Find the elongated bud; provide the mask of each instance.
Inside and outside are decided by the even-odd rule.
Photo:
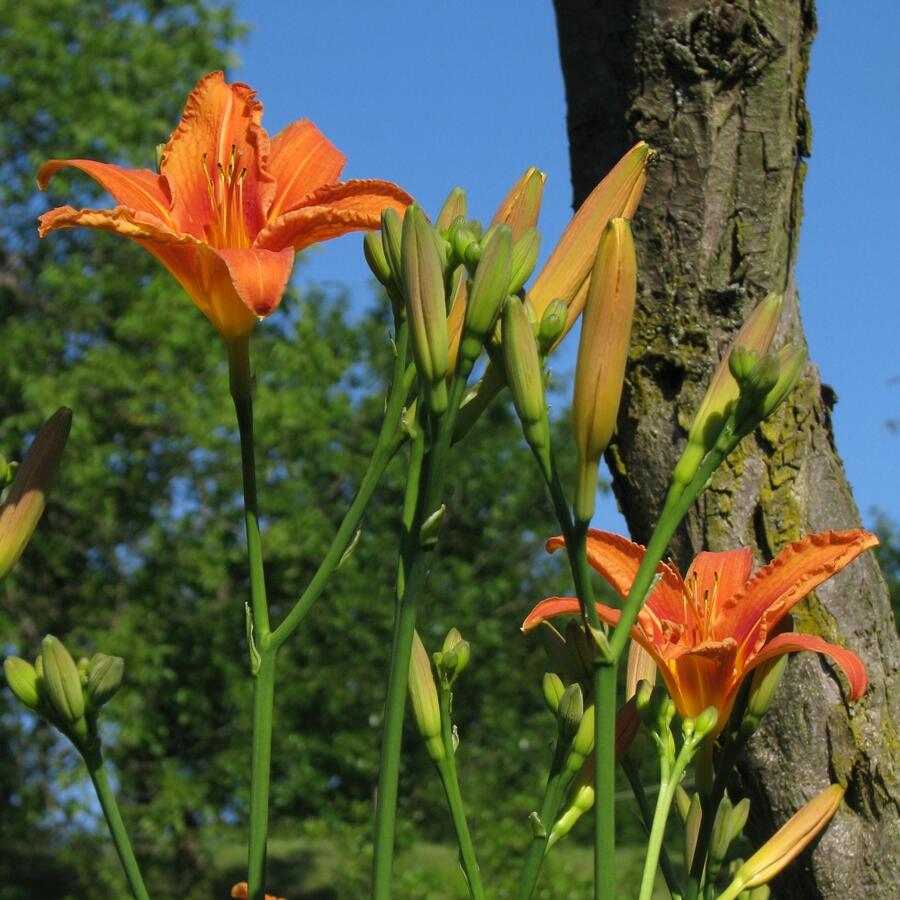
[[[625,698],[629,699],[635,696],[638,684],[642,681],[647,681],[651,686],[655,684],[657,675],[657,668],[653,659],[647,651],[636,641],[632,641],[628,652],[626,671],[626,681]]]
[[[402,228],[402,279],[406,310],[410,328],[410,337],[417,370],[425,389],[426,402],[434,415],[441,415],[447,408],[447,392],[445,378],[449,368],[449,352],[443,270],[432,226],[428,223],[420,207],[414,204],[407,209]]]
[[[629,223],[622,218],[610,220],[600,243],[588,293],[576,367],[572,414],[573,430],[579,457],[579,473],[574,505],[577,517],[582,521],[590,521],[594,508],[599,460],[614,434],[628,353],[636,293],[636,261],[633,240]]]
[[[721,801],[714,820],[710,842],[708,866],[709,865],[712,877],[717,873],[726,857],[731,841],[731,818],[733,807],[728,797],[724,796]]]
[[[562,679],[555,672],[546,672],[543,677],[542,688],[545,701],[549,710],[555,715],[559,712],[560,704],[565,688]]]
[[[541,204],[546,175],[533,167],[528,169],[513,186],[497,210],[493,218],[492,223],[504,223],[510,226],[514,240],[518,241],[527,231],[537,225]]]
[[[684,814],[685,825],[684,830],[684,849],[685,871],[690,871],[692,864],[702,818],[702,807],[699,793],[693,793],[690,798]]]
[[[124,672],[124,660],[120,657],[97,653],[91,658],[88,670],[88,678],[85,693],[86,700],[90,707],[96,711],[113,697],[121,685]]]
[[[425,742],[427,751],[433,760],[438,761],[444,758],[444,750],[441,738],[441,722],[438,696],[431,666],[431,660],[417,632],[414,633],[408,683],[409,695],[414,716],[418,729]]]
[[[775,410],[790,394],[800,381],[803,369],[807,360],[807,354],[804,348],[796,345],[786,345],[779,353],[779,374],[777,382],[767,394],[762,404],[760,412],[763,420],[772,414]]]
[[[381,218],[381,237],[385,259],[392,274],[398,282],[402,279],[402,221],[400,216],[394,208],[387,208],[382,211]]]
[[[449,193],[438,215],[435,225],[438,230],[445,232],[449,229],[454,220],[461,217],[465,218],[467,211],[467,199],[465,190],[460,187],[453,187]]]
[[[578,731],[584,712],[583,694],[580,685],[576,683],[568,686],[564,691],[560,699],[557,719],[558,723],[560,741],[565,743],[573,739]]]
[[[569,771],[577,772],[593,749],[594,743],[594,727],[595,709],[593,703],[585,710],[565,762],[565,766]]]
[[[23,659],[13,656],[9,656],[4,660],[3,667],[7,682],[14,695],[23,705],[32,710],[36,710],[40,702],[40,694],[37,675],[34,666]]]
[[[79,733],[83,729],[78,725],[83,722],[85,707],[81,678],[75,663],[65,646],[52,635],[47,635],[42,642],[43,674],[43,691],[52,708],[64,723]]]
[[[632,219],[646,182],[646,168],[654,155],[646,143],[641,142],[630,149],[587,198],[573,218],[547,262],[537,277],[530,293],[539,317],[553,299],[562,298],[569,306],[566,333],[580,315],[587,293],[582,293],[596,258],[598,245],[610,219],[618,217]]]
[[[739,372],[753,367],[749,364],[768,352],[780,318],[783,300],[781,295],[771,293],[755,307],[723,355],[695,415],[689,430],[686,448],[675,469],[672,479],[679,484],[689,484],[706,454],[714,445],[740,394],[740,388],[732,370],[732,357],[736,348],[742,348],[733,362]]]
[[[364,236],[363,242],[364,256],[369,267],[376,279],[385,287],[391,287],[393,283],[393,274],[385,253],[382,237],[377,231],[367,231]]]
[[[451,628],[445,639],[441,650],[433,655],[433,660],[442,683],[448,688],[452,686],[456,679],[464,670],[468,664],[471,652],[469,642],[463,639],[457,628]]]
[[[588,750],[570,790],[568,806],[553,826],[548,841],[547,850],[568,833],[580,817],[593,806],[595,797],[594,788],[595,756]],[[636,733],[639,724],[634,702],[630,702],[617,712],[615,738],[615,760],[617,764],[622,760]],[[593,707],[590,707],[591,718],[593,722]]]
[[[507,381],[516,411],[522,425],[526,439],[532,447],[543,449],[549,447],[549,427],[544,396],[543,376],[535,338],[525,307],[517,298],[509,298],[504,306],[502,349]]]
[[[547,356],[562,334],[565,327],[567,312],[565,301],[558,299],[553,301],[545,310],[540,320],[538,337],[539,351],[541,357]]]
[[[735,412],[736,419],[739,423],[751,418],[758,421],[758,413],[765,398],[778,382],[780,371],[780,359],[778,354],[766,353],[754,366],[745,378],[739,383],[740,393]]]
[[[17,470],[5,502],[0,510],[0,578],[5,577],[21,556],[44,510],[48,496],[58,472],[71,425],[72,411],[64,407],[58,410],[42,427],[30,446],[23,461]]]
[[[505,225],[499,225],[491,234],[483,248],[475,273],[468,299],[459,357],[470,365],[479,355],[487,335],[493,329],[508,293],[512,248],[511,230]]]
[[[827,824],[839,807],[844,794],[844,788],[835,784],[825,789],[802,808],[771,838],[739,868],[732,882],[720,896],[719,900],[733,900],[744,891],[766,884],[796,858]]]
[[[532,273],[536,264],[540,247],[540,234],[535,227],[525,232],[515,243],[512,250],[510,278],[507,290],[509,294],[516,294],[525,284]]]
[[[449,372],[455,372],[456,368],[468,303],[468,282],[466,270],[463,265],[458,265],[452,276],[449,300],[449,308],[447,316],[448,346],[448,358]]]
[[[744,738],[749,737],[758,729],[765,714],[773,701],[788,661],[787,655],[781,655],[761,664],[753,672],[747,703],[741,725],[741,733]]]

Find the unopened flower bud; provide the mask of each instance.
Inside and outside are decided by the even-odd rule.
[[[504,306],[502,348],[504,365],[512,399],[527,441],[533,448],[545,448],[549,446],[549,427],[544,396],[543,376],[535,337],[525,307],[518,298],[510,297]]]
[[[674,470],[673,481],[678,484],[685,485],[689,484],[706,455],[714,445],[740,394],[740,388],[731,370],[733,352],[737,348],[743,348],[744,353],[738,355],[739,372],[749,363],[750,358],[747,353],[755,354],[757,358],[767,353],[779,321],[782,305],[782,296],[774,293],[769,295],[754,308],[722,357],[690,426],[686,447]]]
[[[516,242],[531,228],[535,227],[538,220],[546,175],[533,167],[526,171],[511,189],[496,212],[492,221],[496,223],[506,223],[512,230],[513,238]]]
[[[588,292],[576,366],[572,413],[573,431],[579,458],[579,473],[574,505],[576,516],[580,521],[589,521],[594,511],[599,461],[614,432],[625,373],[636,294],[636,260],[632,234],[628,220],[618,218],[610,221],[600,242]]]
[[[461,217],[464,218],[467,212],[467,199],[465,190],[460,187],[453,187],[449,193],[439,213],[435,223],[436,228],[442,232],[446,232],[450,227],[454,220]]]
[[[739,384],[740,393],[736,409],[736,418],[739,423],[750,416],[757,418],[757,411],[764,399],[778,382],[780,371],[780,360],[778,355],[773,353],[767,353],[759,359],[748,374]]]
[[[402,249],[402,221],[400,216],[394,208],[387,208],[382,211],[381,218],[381,237],[385,259],[394,278],[399,282],[402,278],[402,265],[401,261]]]
[[[565,765],[569,771],[576,772],[581,768],[594,746],[594,729],[595,709],[593,703],[585,711],[572,743]]]
[[[690,722],[690,730],[692,739],[698,743],[715,730],[719,715],[718,710],[715,706],[710,706],[705,709],[698,715],[692,719],[686,719],[683,724],[683,729],[687,737],[687,724]]]
[[[540,321],[538,339],[540,356],[546,356],[561,336],[566,325],[567,307],[563,300],[557,299],[549,304],[543,314]]]
[[[508,226],[500,225],[492,230],[482,249],[468,298],[459,355],[470,366],[480,353],[486,337],[495,325],[508,292],[512,249],[512,236]]]
[[[729,370],[732,376],[739,384],[748,377],[758,361],[759,357],[759,353],[741,346],[737,346],[732,349],[728,359]]]
[[[702,807],[699,793],[693,793],[690,798],[683,816],[685,822],[684,833],[684,853],[685,871],[690,871],[692,864],[702,818]]]
[[[75,663],[65,646],[52,635],[47,635],[42,642],[43,674],[43,691],[50,705],[65,725],[70,726],[80,738],[87,735],[84,725],[85,704],[81,678]]]
[[[825,789],[802,808],[771,838],[739,868],[732,882],[720,896],[718,900],[733,900],[744,891],[753,889],[770,881],[801,853],[806,847],[827,824],[839,807],[844,794],[844,788],[836,784]]]
[[[408,682],[409,695],[414,716],[418,729],[425,742],[427,751],[435,762],[444,758],[444,748],[441,739],[441,723],[439,702],[429,656],[416,631],[413,640]]]
[[[561,699],[565,690],[565,687],[561,678],[555,672],[548,672],[544,674],[542,685],[544,698],[548,708],[555,716],[558,713]]]
[[[635,696],[638,684],[643,680],[651,685],[655,684],[657,673],[657,666],[649,652],[640,644],[635,641],[631,641],[627,659],[625,696],[626,700]]]
[[[18,468],[0,512],[0,578],[5,577],[21,556],[44,510],[48,495],[57,476],[72,421],[72,411],[64,407],[58,410],[42,427],[30,446],[22,463]]]
[[[571,740],[577,733],[584,714],[583,694],[580,685],[576,683],[565,688],[559,702],[557,717],[560,741],[565,743]]]
[[[37,676],[34,666],[22,659],[14,656],[10,656],[5,659],[3,664],[4,674],[8,684],[13,693],[22,704],[32,710],[36,710],[40,702],[40,695]]]
[[[371,271],[378,281],[386,287],[392,286],[392,273],[384,251],[384,246],[381,235],[373,230],[365,233],[363,241],[364,257]]]
[[[536,264],[540,247],[540,234],[536,228],[531,228],[522,235],[515,243],[512,250],[510,278],[507,290],[509,294],[516,294],[525,284],[532,273]]]
[[[779,374],[777,382],[767,394],[762,404],[761,412],[763,420],[773,413],[776,408],[781,404],[794,389],[800,381],[803,369],[807,360],[807,354],[804,348],[796,345],[786,345],[779,353]]]
[[[420,207],[413,203],[407,210],[403,221],[401,263],[403,290],[413,352],[417,370],[424,387],[426,402],[433,415],[441,415],[447,408],[447,391],[445,379],[449,366],[449,357],[444,273],[433,228],[427,221]]]
[[[121,685],[124,672],[124,660],[120,657],[97,653],[90,659],[87,684],[85,695],[87,702],[93,710],[97,710],[113,697]]]
[[[788,655],[781,655],[765,662],[754,669],[748,695],[747,703],[741,725],[741,733],[744,737],[748,737],[756,731],[773,701],[788,661]]]

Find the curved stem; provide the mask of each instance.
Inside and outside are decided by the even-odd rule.
[[[402,732],[411,649],[419,596],[426,580],[431,551],[420,546],[421,526],[439,509],[447,470],[447,462],[456,416],[465,386],[466,373],[458,371],[454,377],[446,411],[438,420],[436,438],[425,460],[413,454],[409,478],[424,476],[418,487],[415,511],[411,527],[404,526],[397,583],[398,604],[386,699],[384,728],[376,807],[372,894],[373,900],[390,900]],[[423,440],[420,427],[417,442]]]
[[[120,814],[115,796],[110,785],[107,773],[100,752],[85,756],[85,761],[108,827],[132,894],[135,900],[149,900],[149,895],[147,891],[123,821]]]
[[[288,614],[272,633],[272,646],[280,648],[302,621],[319,598],[334,573],[340,565],[342,558],[354,535],[365,510],[386,468],[406,437],[399,427],[405,403],[415,376],[415,369],[406,365],[408,345],[408,326],[404,321],[398,329],[396,341],[396,355],[392,382],[384,417],[374,451],[357,493],[317,570],[309,584]]]
[[[465,875],[472,900],[484,900],[485,895],[481,879],[480,869],[466,816],[456,770],[455,753],[452,731],[451,707],[452,693],[449,688],[441,687],[440,693],[441,727],[444,750],[444,758],[435,764],[440,775],[457,838],[460,854],[460,861]]]

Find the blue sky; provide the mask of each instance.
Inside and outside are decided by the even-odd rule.
[[[430,211],[436,211],[450,187],[458,183],[468,190],[470,214],[487,218],[512,181],[531,164],[548,173],[541,223],[546,248],[552,246],[572,213],[565,122],[566,109],[551,0],[458,0],[450,5],[391,0],[375,4],[338,0],[238,0],[239,13],[253,28],[233,75],[255,86],[265,106],[265,124],[272,134],[295,118],[311,118],[348,158],[345,177],[379,177],[399,182]],[[900,368],[900,327],[896,283],[898,186],[892,160],[900,139],[897,111],[900,83],[895,40],[900,27],[900,7],[889,0],[872,0],[862,5],[836,0],[822,0],[808,83],[814,138],[806,189],[798,268],[801,308],[812,357],[839,398],[834,417],[837,444],[865,521],[874,506],[900,518],[900,435],[889,434],[884,421],[900,416]],[[371,300],[371,289],[358,238],[348,236],[309,253],[296,278],[299,286],[346,285],[360,306]],[[624,526],[610,499],[599,507],[595,525],[620,531]]]

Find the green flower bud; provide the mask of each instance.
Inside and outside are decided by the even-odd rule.
[[[122,681],[124,670],[124,660],[120,657],[97,653],[90,661],[87,686],[85,694],[87,702],[93,710],[98,709],[111,699],[119,689]]]
[[[471,654],[469,642],[463,639],[461,634],[456,627],[450,629],[443,643],[442,650],[446,653],[451,652],[455,654],[456,658],[456,664],[455,669],[456,675],[461,674],[468,664]]]
[[[718,720],[718,711],[716,707],[710,706],[705,709],[697,716],[692,719],[685,719],[682,725],[683,733],[686,740],[691,739],[698,744],[709,734],[714,730]]]
[[[744,737],[748,737],[756,731],[761,723],[762,719],[773,701],[788,661],[788,655],[781,655],[758,666],[753,672],[747,703],[741,725],[741,733]]]
[[[583,693],[579,684],[573,684],[565,688],[559,702],[557,718],[559,730],[560,741],[565,743],[572,739],[578,731],[584,712]]]
[[[714,820],[710,841],[708,866],[711,876],[717,873],[725,859],[731,842],[731,815],[733,807],[728,797],[724,796],[721,801]]]
[[[540,234],[536,228],[530,228],[512,247],[510,278],[507,288],[508,294],[516,294],[525,284],[535,268],[540,248]]]
[[[436,228],[442,232],[447,232],[454,220],[465,217],[467,213],[467,199],[465,190],[460,187],[453,187],[448,195],[439,213],[435,224]]]
[[[765,398],[778,382],[780,371],[780,361],[778,355],[770,353],[760,358],[751,371],[740,383],[740,394],[735,414],[736,422],[741,423],[747,419],[751,419],[755,422],[760,421],[758,411]]]
[[[364,256],[367,263],[373,274],[380,283],[387,288],[393,287],[393,274],[384,249],[384,243],[381,235],[373,230],[365,233],[363,242]]]
[[[555,672],[548,672],[544,674],[542,685],[544,698],[548,708],[555,716],[559,712],[560,704],[565,688],[562,680]]]
[[[410,337],[417,370],[424,387],[426,401],[433,415],[441,415],[447,408],[447,392],[445,380],[449,367],[449,351],[443,266],[434,229],[427,221],[420,207],[414,204],[407,209],[402,228],[401,270],[406,311],[410,327]]]
[[[728,364],[730,373],[739,384],[748,377],[758,361],[759,357],[758,353],[754,350],[739,346],[735,346],[728,357]]]
[[[402,219],[394,208],[386,208],[381,215],[381,235],[384,254],[389,268],[395,279],[399,282],[402,278],[402,265],[401,261],[402,245]]]
[[[4,674],[8,684],[13,693],[22,704],[32,710],[36,710],[40,703],[40,694],[37,675],[34,666],[23,659],[13,656],[5,658],[3,665]]]
[[[702,809],[700,796],[697,792],[690,796],[687,810],[684,817],[685,821],[684,836],[684,851],[685,871],[690,871],[696,847],[702,816]]]
[[[79,673],[75,663],[65,646],[52,635],[47,635],[42,642],[44,678],[43,686],[45,695],[50,705],[65,725],[76,728],[79,732],[78,723],[83,721],[85,710],[84,696]]]
[[[776,383],[766,396],[762,404],[761,410],[762,420],[769,417],[796,387],[801,378],[803,369],[807,360],[807,354],[804,348],[794,345],[786,345],[779,353],[779,375]]]
[[[581,768],[594,746],[594,726],[595,710],[593,704],[585,710],[565,763],[566,767],[569,771],[576,772]]]
[[[32,535],[43,512],[48,495],[56,478],[70,429],[72,418],[72,411],[64,407],[58,410],[42,427],[30,446],[22,463],[17,469],[15,477],[0,511],[0,579],[6,576],[19,559]]]
[[[504,306],[502,347],[504,367],[513,402],[527,441],[533,448],[546,448],[549,444],[549,427],[544,396],[543,376],[536,343],[525,307],[517,298],[509,298]]]
[[[538,336],[539,350],[541,357],[546,356],[562,335],[566,325],[568,310],[566,303],[560,299],[556,299],[549,304],[541,317]]]
[[[512,248],[511,230],[504,224],[491,230],[490,237],[483,247],[469,294],[460,350],[460,358],[470,364],[478,357],[487,336],[496,323],[506,297],[509,283]]]
[[[441,739],[441,725],[440,710],[437,691],[428,654],[417,632],[414,633],[408,680],[408,690],[414,716],[418,729],[426,744],[426,749],[433,760],[438,761],[444,758],[444,748]]]

